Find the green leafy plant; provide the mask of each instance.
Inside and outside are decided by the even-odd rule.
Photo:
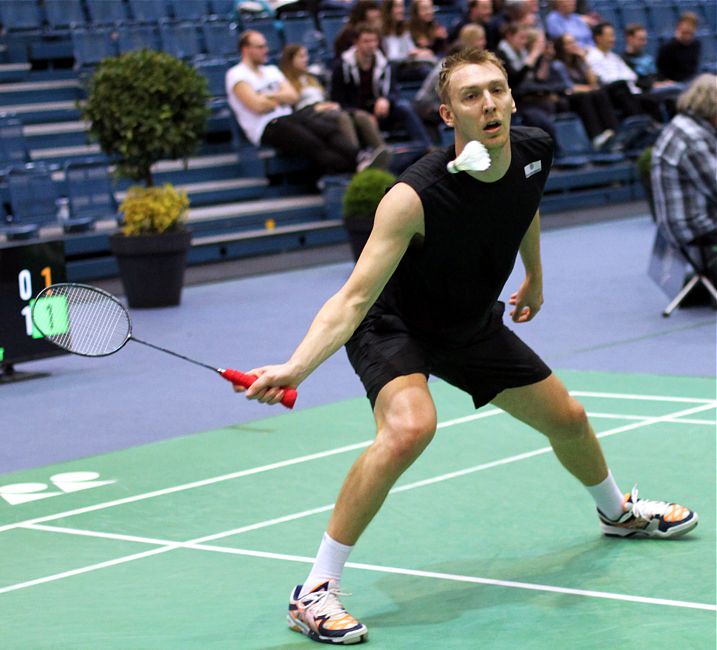
[[[372,222],[376,208],[383,197],[387,188],[391,186],[396,180],[395,176],[389,172],[379,169],[373,169],[369,168],[355,174],[348,185],[343,198],[343,217],[345,221],[368,220]]]
[[[181,192],[169,183],[161,187],[155,186],[147,188],[140,186],[132,186],[120,206],[120,210],[123,214],[122,231],[125,235],[155,234],[182,229],[184,224],[189,206],[189,202],[186,192]]]
[[[649,181],[651,170],[652,147],[648,147],[642,151],[636,162],[638,173],[641,179]]]
[[[209,112],[207,104],[209,98],[206,80],[189,65],[166,53],[147,50],[139,50],[104,59],[97,68],[89,82],[87,102],[82,115],[91,123],[89,132],[108,156],[117,159],[117,174],[135,181],[141,181],[149,188],[153,184],[151,166],[159,160],[185,158],[196,150],[204,132]]]

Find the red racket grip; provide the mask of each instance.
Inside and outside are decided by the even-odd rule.
[[[246,374],[233,369],[220,370],[220,375],[235,385],[242,386],[246,388],[250,387],[258,378],[256,375]],[[284,394],[280,403],[287,408],[292,409],[296,401],[298,394],[296,389],[288,387],[282,387]]]

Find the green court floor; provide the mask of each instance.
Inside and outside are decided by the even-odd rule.
[[[714,379],[562,372],[563,380],[588,409],[617,481],[626,492],[637,481],[644,497],[680,502],[699,511],[701,523],[691,535],[675,541],[619,540],[601,537],[590,496],[560,467],[541,436],[491,406],[474,412],[467,397],[441,382],[431,383],[441,421],[435,441],[400,481],[355,550],[343,581],[348,609],[369,626],[369,647],[387,649],[496,648],[500,649],[715,648],[715,441],[717,403]],[[345,471],[372,439],[372,419],[366,400],[360,399],[289,413],[266,410],[273,418],[0,477],[0,647],[7,649],[170,649],[199,648],[292,649],[322,647],[287,629],[284,622],[288,593],[306,575]]]

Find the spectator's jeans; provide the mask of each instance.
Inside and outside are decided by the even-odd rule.
[[[427,147],[432,146],[433,142],[425,126],[414,110],[410,102],[404,99],[400,99],[392,102],[388,117],[380,121],[382,127],[386,126],[390,128],[398,121],[406,130],[410,139],[419,142]]]
[[[323,115],[309,107],[292,114],[272,120],[265,128],[261,138],[262,144],[271,146],[283,153],[308,158],[318,169],[320,174],[337,174],[354,172],[356,168],[358,149],[343,133],[337,120],[328,115]]]

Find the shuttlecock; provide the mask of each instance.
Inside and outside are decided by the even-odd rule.
[[[447,168],[450,173],[457,173],[460,171],[482,171],[486,170],[490,167],[491,161],[487,148],[480,142],[474,140],[467,143],[461,153],[455,160],[451,161],[447,164]]]

